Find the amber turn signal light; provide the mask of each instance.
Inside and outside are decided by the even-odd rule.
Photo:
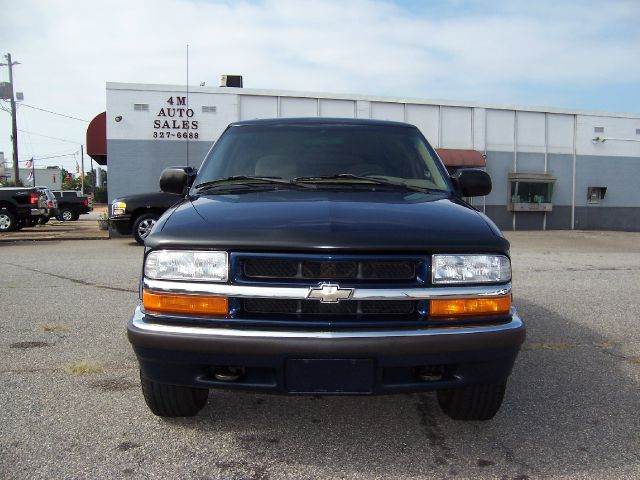
[[[490,298],[464,299],[439,299],[430,301],[430,316],[435,317],[451,317],[470,316],[497,315],[509,313],[511,305],[511,295],[507,296]]]
[[[143,305],[146,312],[153,314],[196,316],[203,316],[207,317],[218,316],[223,316],[228,314],[228,299],[224,297],[173,294],[152,292],[143,289]]]

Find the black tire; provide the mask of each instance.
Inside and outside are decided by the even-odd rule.
[[[465,387],[460,389],[446,390],[442,390],[437,392],[438,403],[445,414],[451,418],[457,420],[488,420],[494,417],[500,408],[503,401],[506,387],[506,383],[501,384],[484,384]]]
[[[157,221],[159,217],[159,215],[155,213],[146,213],[137,217],[133,225],[133,235],[137,243],[144,245],[145,240],[151,230]]]
[[[18,219],[16,222],[14,227],[13,228],[14,231],[18,231],[23,229],[26,225],[26,223],[24,219]]]
[[[66,221],[73,221],[77,216],[76,212],[69,208],[62,208],[60,212],[58,218],[59,220]]]
[[[8,210],[0,210],[0,232],[9,232],[15,230],[17,222],[16,218],[14,214]]]
[[[195,416],[206,404],[208,397],[208,389],[179,386],[155,382],[146,378],[141,374],[140,376],[142,389],[145,401],[150,410],[157,416],[166,417],[182,417]]]
[[[37,224],[37,219],[34,219],[34,217],[28,217],[23,220],[23,227],[32,227]]]
[[[49,220],[52,217],[44,216],[40,216],[37,221],[37,224],[42,225],[46,224]]]

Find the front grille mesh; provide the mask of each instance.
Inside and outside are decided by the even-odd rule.
[[[244,275],[250,279],[270,279],[279,280],[283,279],[296,280],[350,280],[354,281],[361,280],[394,281],[402,280],[409,281],[416,280],[416,261],[408,260],[389,261],[385,260],[338,260],[334,261],[324,260],[299,260],[260,258],[246,258],[243,263]]]
[[[329,315],[339,317],[355,317],[376,315],[409,317],[416,313],[416,301],[344,301],[337,303],[323,303],[313,300],[262,299],[243,299],[243,310],[248,313],[263,315],[280,314],[280,315],[315,316]]]

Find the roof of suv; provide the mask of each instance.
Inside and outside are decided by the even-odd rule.
[[[409,128],[417,128],[413,125],[408,123],[382,120],[377,120],[353,118],[335,118],[313,117],[305,117],[301,118],[284,118],[262,119],[233,122],[229,126],[264,125],[349,125],[372,126],[398,127]]]

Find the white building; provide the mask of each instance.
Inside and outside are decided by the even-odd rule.
[[[59,167],[51,166],[44,168],[36,168],[32,170],[31,168],[19,168],[19,177],[23,185],[28,186],[33,186],[34,182],[31,176],[35,176],[35,186],[49,187],[52,190],[60,190],[62,181],[62,171]],[[4,177],[9,181],[13,181],[13,169],[4,167],[4,172],[0,171],[0,177]]]
[[[493,191],[486,198],[474,199],[474,204],[487,213],[502,229],[595,229],[640,230],[640,190],[636,187],[640,174],[640,114],[610,113],[552,108],[495,105],[465,102],[448,102],[418,99],[233,88],[190,87],[188,94],[184,86],[107,83],[106,133],[109,173],[109,198],[148,191],[157,191],[159,175],[164,168],[175,165],[199,166],[204,156],[229,123],[240,120],[281,117],[327,117],[368,118],[406,122],[416,125],[435,148],[475,151],[485,154],[487,170],[493,181]]]

